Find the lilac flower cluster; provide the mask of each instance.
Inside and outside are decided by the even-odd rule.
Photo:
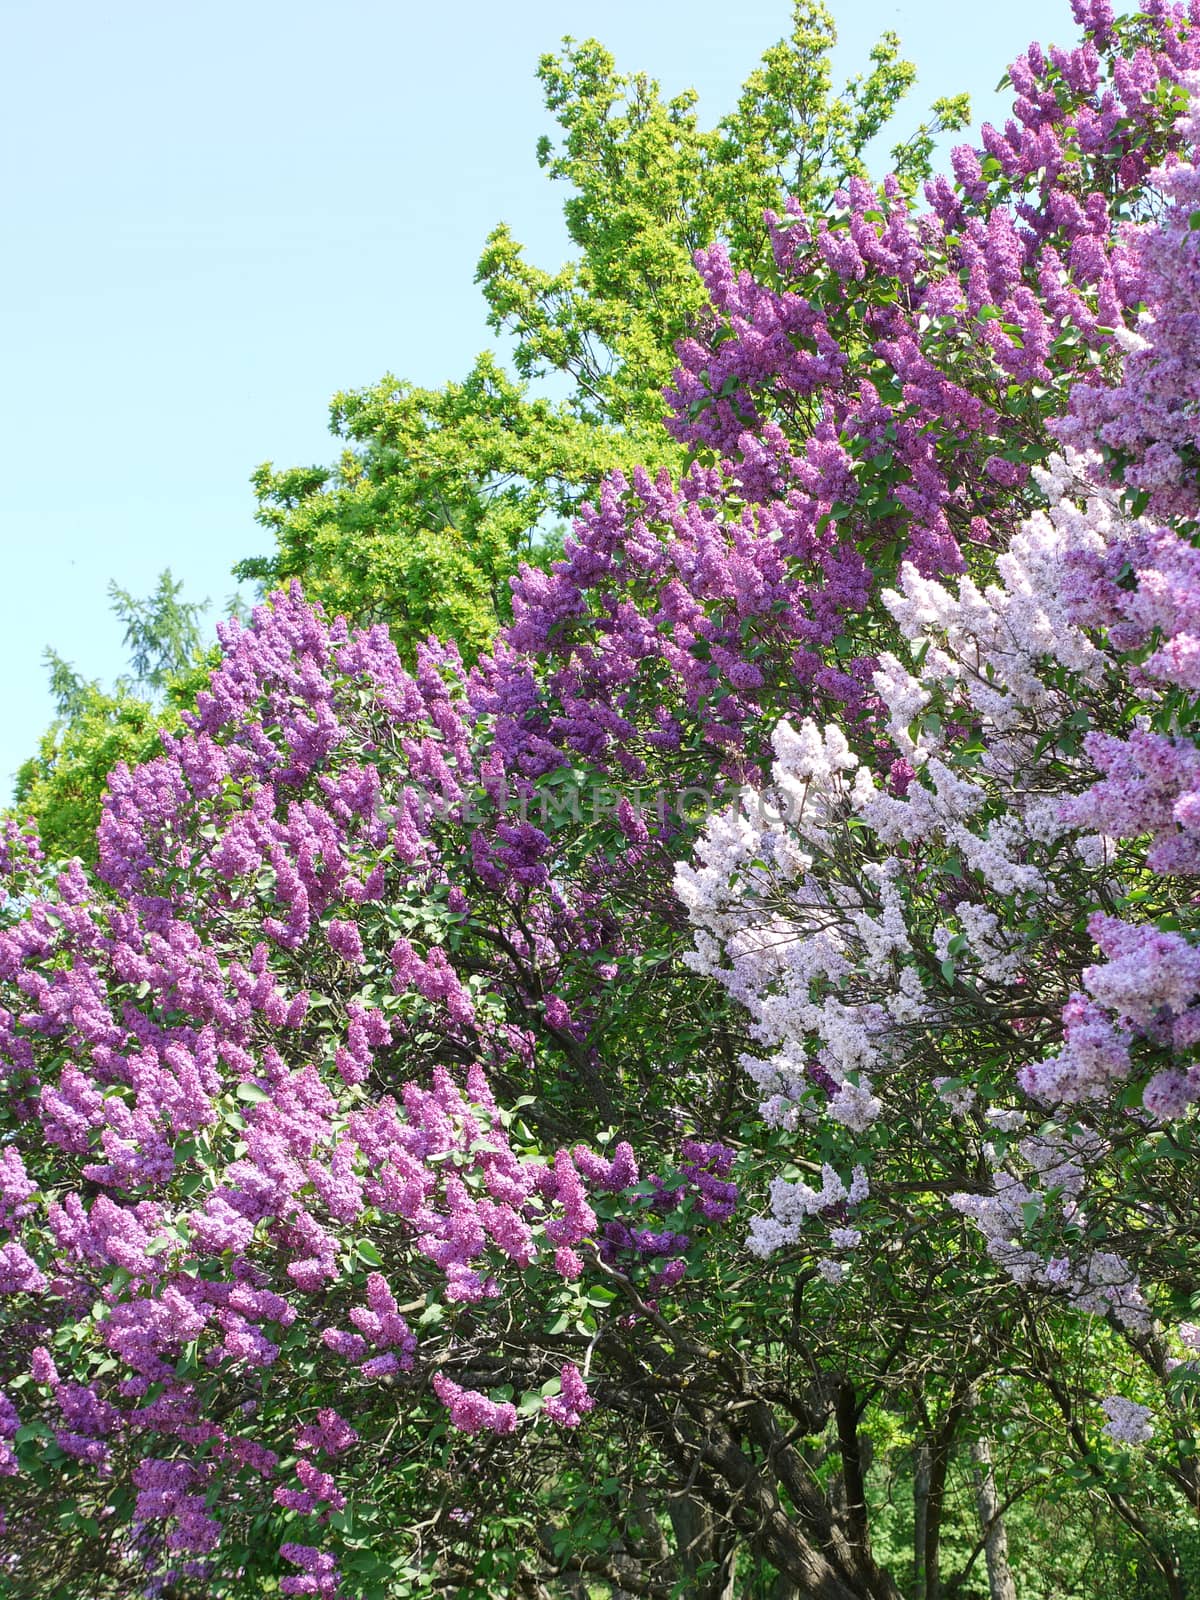
[[[133,1470],[132,1480],[137,1492],[134,1516],[140,1522],[166,1520],[171,1524],[166,1537],[167,1548],[172,1551],[205,1554],[214,1549],[220,1537],[220,1524],[208,1514],[201,1470],[184,1461],[144,1458]]]
[[[517,1426],[517,1412],[511,1402],[494,1402],[479,1391],[463,1388],[441,1373],[435,1373],[432,1380],[434,1391],[449,1413],[452,1425],[461,1432],[469,1434],[484,1431],[500,1434],[513,1433]]]
[[[728,1180],[737,1152],[717,1141],[686,1139],[681,1142],[679,1172],[685,1181],[668,1184],[657,1174],[649,1174],[640,1193],[636,1187],[638,1173],[628,1146],[619,1146],[603,1188],[633,1189],[622,1197],[622,1214],[604,1221],[599,1236],[600,1260],[626,1271],[641,1265],[652,1266],[646,1286],[652,1297],[674,1290],[687,1274],[687,1253],[693,1242],[691,1235],[669,1228],[646,1226],[636,1215],[642,1207],[663,1218],[686,1207],[707,1223],[727,1222],[737,1208],[738,1185]]]
[[[8,1395],[0,1390],[0,1476],[11,1476],[17,1473],[19,1466],[12,1442],[20,1425],[19,1413]]]
[[[1107,1419],[1104,1430],[1114,1442],[1135,1445],[1147,1442],[1154,1434],[1148,1407],[1120,1396],[1110,1396],[1101,1403]]]
[[[298,1574],[282,1577],[279,1585],[281,1593],[318,1596],[325,1600],[336,1600],[342,1592],[337,1564],[332,1556],[316,1547],[303,1545],[295,1542],[285,1542],[281,1547],[280,1553],[286,1562],[301,1569]]]
[[[34,829],[20,824],[15,818],[9,816],[0,821],[0,911],[4,910],[12,896],[20,896],[28,884],[35,881],[44,861],[44,855]]]
[[[545,1412],[553,1421],[566,1428],[574,1428],[579,1426],[584,1416],[594,1408],[595,1403],[578,1368],[570,1363],[565,1363],[561,1370],[561,1388],[558,1394],[548,1398],[545,1405]]]

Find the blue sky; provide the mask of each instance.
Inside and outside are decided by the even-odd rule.
[[[414,4],[407,0],[213,0],[186,6],[136,0],[5,0],[3,106],[9,246],[0,265],[5,380],[0,407],[7,488],[2,513],[4,625],[0,632],[0,798],[51,716],[40,653],[50,643],[88,675],[109,679],[123,668],[120,629],[106,607],[107,580],[142,594],[168,564],[194,599],[230,595],[232,562],[265,549],[247,476],[264,459],[288,466],[331,458],[326,409],[333,392],[369,383],[387,371],[428,386],[463,375],[479,349],[494,345],[472,275],[486,232],[504,219],[539,266],[557,266],[567,251],[559,211],[565,192],[539,172],[533,151],[540,133],[553,131],[533,70],[564,34],[601,39],[624,69],[650,71],[669,93],[695,86],[706,123],[718,120],[764,49],[790,29],[788,0],[531,0]],[[1005,114],[993,89],[1009,59],[1032,39],[1072,39],[1068,0],[1012,0],[1000,8],[921,0],[834,0],[842,76],[859,69],[880,30],[895,28],[921,74],[898,126],[907,133],[937,95],[971,90],[975,123]]]

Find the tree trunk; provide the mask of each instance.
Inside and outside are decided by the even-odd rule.
[[[870,1553],[865,1482],[865,1474],[869,1466],[858,1431],[857,1397],[852,1384],[842,1383],[838,1389],[835,1409],[842,1462],[842,1478],[845,1520],[851,1542],[858,1551],[865,1555]]]
[[[716,1563],[715,1595],[730,1600],[736,1595],[732,1556],[740,1541],[748,1541],[758,1557],[789,1578],[807,1600],[903,1600],[891,1576],[851,1543],[822,1483],[795,1448],[770,1404],[759,1395],[748,1405],[740,1387],[725,1391],[717,1381],[671,1397],[670,1410],[664,1403],[662,1379],[652,1386],[643,1377],[646,1350],[636,1362],[616,1343],[613,1352],[627,1369],[626,1383],[606,1383],[599,1398],[635,1420],[652,1437],[678,1475],[681,1488],[665,1500],[681,1556],[692,1545],[698,1554],[706,1535],[697,1514],[702,1508],[712,1532],[709,1559]],[[650,1344],[659,1371],[670,1372],[675,1358]],[[689,1600],[707,1597],[706,1588],[689,1589]]]
[[[914,1520],[913,1563],[914,1567],[914,1593],[923,1599],[925,1592],[925,1561],[931,1465],[929,1445],[923,1441],[917,1446],[913,1484]]]
[[[929,1454],[929,1473],[925,1507],[924,1550],[924,1600],[940,1600],[941,1592],[940,1567],[940,1536],[943,1517],[946,1479],[955,1437],[964,1408],[963,1390],[957,1390],[941,1425],[932,1436]]]
[[[1017,1592],[1008,1559],[1007,1533],[997,1494],[989,1440],[979,1439],[972,1442],[970,1452],[980,1529],[985,1541],[984,1547],[991,1600],[1017,1600]]]

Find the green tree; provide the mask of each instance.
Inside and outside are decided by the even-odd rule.
[[[356,622],[385,622],[406,655],[431,632],[455,638],[469,659],[488,643],[508,613],[508,580],[522,559],[542,564],[556,552],[561,527],[612,468],[679,469],[686,454],[662,429],[662,390],[673,371],[675,343],[707,314],[693,253],[718,239],[727,243],[735,268],[754,268],[769,245],[763,210],[782,210],[788,193],[815,209],[827,207],[840,183],[866,172],[866,152],[916,78],[893,33],[885,34],[871,52],[869,70],[835,95],[829,59],[837,31],[822,0],[795,0],[792,33],[765,53],[731,113],[707,131],[697,122],[694,91],[664,100],[657,82],[643,73],[623,74],[600,43],[565,40],[562,55],[545,55],[537,72],[562,140],[541,139],[537,159],[550,176],[571,186],[563,211],[577,255],[553,273],[531,265],[506,224],[490,233],[477,271],[492,328],[514,340],[515,378],[490,354],[481,355],[464,381],[429,391],[386,377],[369,388],[334,397],[330,428],[345,446],[336,465],[279,470],[267,463],[253,475],[260,524],[274,536],[272,553],[240,562],[236,575],[270,586],[298,577],[311,597]],[[966,124],[967,98],[937,101],[929,120],[891,152],[891,163],[908,190],[927,174],[936,133]],[[537,395],[532,386],[548,379],[562,399]]]
[[[795,0],[791,35],[768,50],[744,85],[736,109],[708,131],[698,125],[694,90],[664,101],[656,79],[617,71],[612,55],[595,41],[565,40],[562,56],[544,55],[538,69],[547,104],[565,135],[557,148],[547,136],[539,142],[538,161],[551,178],[569,183],[574,192],[563,206],[568,233],[580,254],[553,274],[530,265],[505,224],[490,234],[477,276],[488,304],[490,325],[516,338],[515,365],[525,379],[560,373],[576,386],[568,406],[580,415],[624,428],[646,425],[661,454],[662,390],[672,376],[675,344],[706,311],[706,296],[693,264],[694,252],[718,240],[727,243],[734,269],[755,268],[770,247],[764,211],[781,212],[789,194],[813,209],[823,209],[846,179],[867,175],[864,152],[916,80],[916,68],[901,57],[898,36],[886,32],[870,53],[871,70],[833,95],[830,53],[838,35],[822,0]],[[891,152],[891,164],[907,191],[926,175],[936,133],[965,126],[970,109],[965,95],[935,102],[931,119]]]
[[[590,424],[543,399],[531,399],[491,355],[482,354],[465,380],[430,391],[386,376],[370,388],[336,396],[331,407],[331,429],[347,445],[336,466],[277,470],[266,463],[252,477],[259,504],[258,521],[275,535],[275,554],[239,563],[238,576],[272,586],[299,576],[310,598],[361,623],[386,622],[408,654],[429,634],[455,639],[468,656],[488,645],[508,602],[507,581],[520,559],[542,561],[559,549],[556,531],[582,494],[595,489],[605,472],[638,458],[629,438],[606,426]]]
[[[40,740],[38,751],[18,770],[12,810],[17,816],[36,820],[45,852],[52,860],[77,856],[91,864],[96,858],[96,831],[109,773],[121,760],[136,766],[158,753],[160,729],[178,727],[180,710],[192,703],[205,675],[203,616],[209,603],[182,600],[183,585],[165,568],[149,596],[140,599],[111,581],[108,590],[111,610],[123,627],[130,668],[107,690],[99,681],[85,678],[51,646],[44,653],[57,715]]]
[[[168,567],[160,574],[156,589],[145,599],[139,600],[110,580],[108,593],[114,614],[125,626],[124,644],[129,653],[130,676],[120,682],[135,691],[157,695],[164,694],[174,680],[193,663],[203,647],[202,618],[210,602],[190,602],[182,600],[183,582],[174,580]]]

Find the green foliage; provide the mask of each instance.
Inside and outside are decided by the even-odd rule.
[[[203,637],[200,621],[210,602],[186,602],[181,599],[183,583],[172,579],[169,567],[160,574],[156,588],[145,600],[139,600],[113,582],[107,587],[112,610],[125,627],[124,643],[129,655],[133,688],[154,694],[164,693],[174,678],[187,668],[201,650]]]
[[[309,598],[360,623],[386,622],[407,656],[431,633],[454,640],[471,657],[490,642],[509,602],[507,581],[520,559],[537,561],[557,552],[556,524],[614,467],[631,465],[644,445],[607,428],[589,426],[545,400],[529,400],[524,384],[514,383],[492,356],[483,354],[464,381],[428,391],[387,376],[368,389],[335,396],[330,427],[347,444],[336,467],[278,470],[265,463],[254,475],[259,522],[276,536],[274,556],[240,562],[238,576],[274,585],[299,576]]]
[[[12,810],[18,818],[36,820],[43,848],[52,861],[77,856],[90,865],[96,860],[96,833],[109,774],[120,761],[137,766],[158,754],[160,730],[178,728],[180,710],[193,703],[212,663],[203,661],[201,618],[209,603],[182,600],[182,584],[165,568],[151,594],[141,600],[112,582],[108,589],[112,612],[123,625],[130,670],[108,690],[83,676],[52,647],[44,655],[57,716],[40,740],[38,751],[17,771]]]
[[[108,694],[96,683],[79,684],[65,709],[60,695],[60,716],[42,736],[37,754],[25,762],[18,771],[12,808],[17,817],[35,819],[47,855],[54,860],[78,856],[89,864],[95,861],[97,826],[108,773],[122,760],[133,765],[152,758],[158,749],[158,729],[168,720],[153,704],[122,688]]]

